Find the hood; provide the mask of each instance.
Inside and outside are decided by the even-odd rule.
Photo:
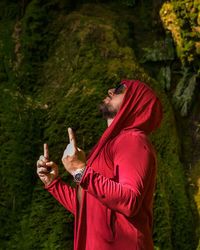
[[[117,114],[113,122],[113,130],[117,129],[118,132],[123,129],[137,129],[142,130],[145,134],[149,134],[158,128],[161,122],[162,118],[162,106],[158,98],[151,88],[145,84],[139,81],[129,80],[122,80],[121,83],[126,85],[127,89],[121,108]]]
[[[95,146],[91,152],[88,160],[91,161],[96,157],[98,153],[105,144],[111,139],[118,135],[121,131],[126,130],[139,130],[143,131],[147,135],[158,128],[161,122],[162,118],[162,106],[158,98],[151,88],[144,83],[137,80],[122,80],[121,83],[125,85],[127,89],[120,109],[109,127],[105,131],[101,137],[99,141]]]

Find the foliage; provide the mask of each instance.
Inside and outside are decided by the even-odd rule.
[[[169,61],[174,60],[175,55],[174,48],[172,40],[170,36],[166,36],[166,38],[162,40],[158,41],[159,40],[154,41],[150,48],[143,48],[144,52],[143,58],[141,59],[141,63],[143,63],[147,61],[151,61],[155,62],[160,61]]]
[[[171,114],[171,108],[166,105],[166,101],[165,99],[164,111],[165,117],[164,115],[163,127],[156,134],[152,136],[152,140],[158,152],[158,164],[159,162],[156,199],[155,208],[155,217],[156,223],[154,232],[155,236],[161,232],[162,237],[155,238],[155,245],[163,249],[195,249],[196,242],[191,242],[189,237],[193,237],[193,233],[191,228],[187,227],[188,231],[187,232],[185,227],[189,218],[191,225],[192,223],[192,214],[187,212],[190,211],[190,205],[187,200],[187,195],[182,192],[185,188],[185,179],[182,167],[178,157],[180,150],[180,146],[173,116]],[[160,206],[161,202],[166,205],[164,207]],[[170,135],[169,137],[168,131],[170,131]],[[157,221],[159,217],[161,221]],[[181,238],[183,240],[176,240]],[[188,245],[187,242],[190,242]]]
[[[196,233],[199,238],[200,232],[199,217],[198,215],[200,214],[200,162],[198,161],[195,166],[191,169],[190,170],[190,177],[189,181],[191,189],[190,187],[190,189],[195,200],[196,206],[196,210],[195,216],[197,227]],[[197,249],[198,250],[199,250],[200,246],[200,239],[199,239],[199,243]],[[199,131],[197,131],[198,133],[199,135]]]
[[[126,5],[131,7],[135,5],[136,4],[136,0],[123,0],[122,3]]]
[[[142,31],[137,24],[143,22],[143,15],[137,15],[136,1],[122,1],[135,6],[129,10],[115,1],[105,4],[87,4],[79,5],[76,11],[69,13],[74,6],[71,1],[49,1],[33,0],[28,2],[23,17],[18,16],[18,20],[13,21],[18,12],[0,20],[0,26],[2,30],[0,37],[0,77],[1,86],[0,124],[1,134],[0,138],[1,148],[0,174],[2,181],[0,185],[1,190],[0,219],[4,227],[0,229],[0,240],[2,249],[72,249],[72,231],[73,218],[46,192],[42,188],[41,183],[36,181],[34,162],[42,151],[42,144],[45,140],[49,145],[51,159],[60,164],[63,151],[67,143],[66,127],[70,126],[74,128],[79,146],[88,152],[97,140],[107,125],[102,121],[96,107],[106,93],[107,89],[111,87],[122,78],[130,78],[139,79],[148,83],[155,89],[162,100],[165,114],[163,124],[159,131],[151,138],[158,152],[158,160],[159,164],[157,186],[155,197],[155,221],[154,234],[155,248],[163,250],[190,250],[195,249],[195,236],[189,203],[185,189],[185,179],[182,165],[179,159],[180,148],[173,111],[160,83],[153,80],[138,63],[137,48],[143,52],[144,64],[150,62],[159,62],[158,72],[164,75],[163,65],[167,71],[164,80],[165,88],[171,88],[170,63],[174,58],[173,45],[169,37],[165,41],[165,36],[153,45],[152,51],[145,38],[149,29],[152,37],[152,26],[146,21],[146,30]],[[60,167],[60,175],[70,184],[70,179]],[[136,33],[130,30],[134,28],[144,42],[138,42]],[[185,90],[185,86],[180,85],[181,95]],[[163,41],[166,46],[163,50]]]
[[[154,62],[162,62],[162,67],[159,67],[160,70],[155,73],[156,78],[163,86],[165,90],[170,91],[172,90],[173,100],[175,107],[183,117],[188,115],[191,110],[192,105],[195,101],[196,96],[195,93],[199,76],[199,67],[198,52],[196,48],[198,47],[199,36],[198,7],[197,1],[190,0],[190,1],[181,0],[179,1],[168,1],[163,3],[159,12],[160,13],[160,17],[165,28],[167,37],[169,37],[169,32],[171,33],[176,49],[176,55],[173,53],[170,59],[170,56],[173,51],[173,44],[167,44],[165,49],[166,53],[162,53],[163,51],[161,46],[162,42],[156,41],[150,48],[144,48],[144,52],[142,63],[153,61]],[[172,63],[174,60],[177,55],[181,63],[181,70],[177,71],[177,69],[173,70]],[[176,83],[172,79],[176,78]]]
[[[33,76],[32,71],[35,76],[39,73],[33,72],[33,64],[37,61],[37,66],[40,67],[40,59],[34,60],[30,55],[33,51],[28,50],[27,46],[21,49],[21,22],[17,21],[16,23],[11,19],[20,14],[17,12],[7,15],[6,11],[0,24],[1,30],[0,45],[0,55],[1,59],[0,72],[1,85],[0,90],[1,103],[0,108],[0,123],[1,135],[0,140],[1,144],[0,153],[1,157],[0,166],[1,188],[1,203],[0,212],[1,216],[0,220],[3,227],[0,231],[1,247],[4,249],[28,249],[28,242],[25,236],[29,237],[28,232],[31,226],[24,218],[30,219],[26,216],[30,213],[31,209],[32,194],[35,182],[35,162],[38,156],[38,145],[41,144],[41,138],[42,132],[40,122],[43,120],[37,118],[43,116],[43,110],[38,103],[34,102],[32,96],[27,95],[27,89],[30,89],[33,80],[37,80],[37,77],[33,79],[27,76],[24,88],[22,90],[21,83],[25,80],[24,75]],[[23,60],[27,55],[26,62],[29,67],[22,67],[19,57],[21,53]],[[3,2],[4,10],[13,10],[10,6],[11,2],[7,7]],[[64,229],[58,229],[57,232]],[[28,57],[31,61],[27,61]]]
[[[188,63],[194,63],[199,66],[197,59],[198,57],[198,52],[194,47],[197,46],[197,42],[199,38],[199,25],[197,22],[197,18],[199,10],[198,9],[198,1],[191,0],[187,1],[185,0],[175,1],[171,0],[173,1],[164,3],[160,11],[160,15],[165,28],[171,31],[173,38],[177,46],[177,53],[180,59],[184,65]]]
[[[194,96],[197,83],[197,75],[195,74],[191,74],[188,70],[187,68],[186,68],[183,73],[183,75],[177,85],[176,90],[174,93],[174,97],[173,98],[175,106],[176,107],[180,109],[180,112],[182,116],[186,116],[187,115],[189,110],[192,103],[193,97]]]

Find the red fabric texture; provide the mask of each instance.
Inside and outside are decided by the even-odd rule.
[[[70,187],[60,179],[56,180],[47,187],[48,191],[68,210],[72,212],[75,216],[74,241],[74,250],[153,250],[152,229],[152,217],[153,195],[155,186],[156,172],[156,158],[154,150],[148,138],[148,134],[157,128],[160,124],[162,117],[162,108],[160,102],[153,91],[145,84],[139,81],[129,80],[123,80],[122,83],[126,85],[127,89],[122,105],[111,125],[107,128],[97,144],[94,148],[89,156],[87,163],[87,168],[80,184],[83,189],[81,206],[80,208],[76,196],[76,190]]]

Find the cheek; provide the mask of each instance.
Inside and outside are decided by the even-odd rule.
[[[115,101],[115,106],[119,109],[121,107],[123,100],[124,95],[118,95]]]

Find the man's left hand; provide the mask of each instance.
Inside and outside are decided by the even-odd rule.
[[[72,129],[70,128],[68,128],[69,142],[63,154],[62,161],[63,164],[66,170],[71,174],[76,170],[84,168],[86,165],[86,159],[85,152],[77,147],[75,136]]]

